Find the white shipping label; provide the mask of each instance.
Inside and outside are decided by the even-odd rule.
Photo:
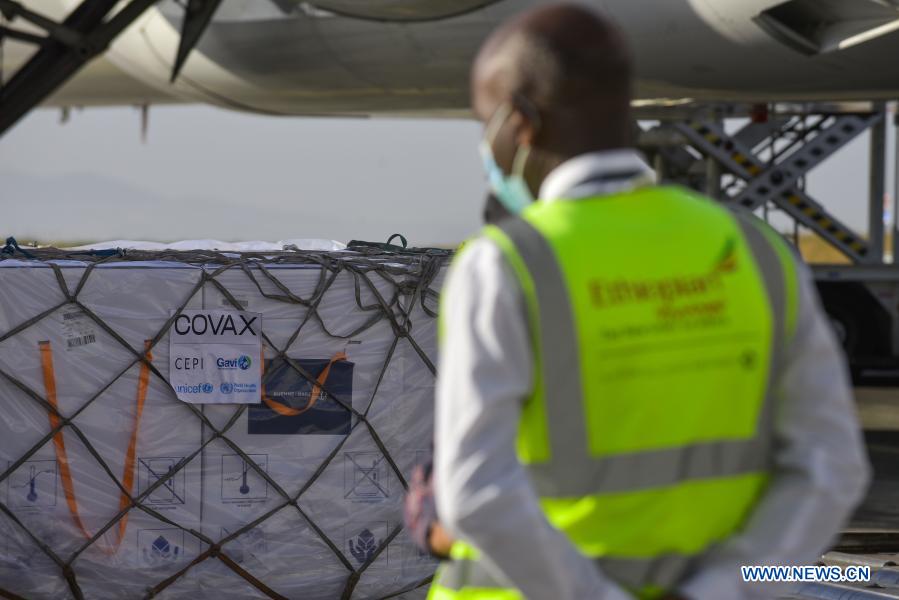
[[[261,402],[261,332],[261,317],[259,313],[231,310],[185,310],[177,318],[170,331],[170,382],[178,398],[185,402],[195,404],[255,404]]]
[[[92,344],[97,342],[97,327],[95,323],[88,315],[78,308],[75,308],[61,312],[62,335],[66,343],[66,350],[70,350]]]

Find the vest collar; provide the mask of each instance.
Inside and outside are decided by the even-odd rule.
[[[552,201],[560,199],[576,199],[618,193],[656,183],[656,175],[635,149],[618,149],[582,154],[566,161],[551,171],[542,184],[539,197],[543,201]]]

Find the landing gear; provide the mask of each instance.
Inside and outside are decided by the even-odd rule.
[[[92,59],[103,53],[116,38],[159,0],[129,0],[119,11],[114,10],[121,0],[83,0],[73,12],[61,22],[57,22],[27,8],[17,0],[0,0],[0,13],[9,25],[0,24],[0,48],[6,38],[35,45],[39,49],[7,82],[0,78],[0,136],[65,83]],[[221,0],[189,0],[185,7],[182,35],[172,75],[174,81],[190,52],[199,40]],[[18,27],[21,21],[43,30],[44,36],[28,32]]]

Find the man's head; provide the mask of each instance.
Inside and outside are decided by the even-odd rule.
[[[471,74],[472,106],[475,114],[485,125],[485,139],[500,170],[506,175],[520,175],[535,198],[543,180],[552,169],[569,158],[588,152],[625,147],[631,145],[631,58],[624,38],[614,25],[596,13],[577,5],[557,4],[528,12],[504,24],[487,39],[476,58]]]

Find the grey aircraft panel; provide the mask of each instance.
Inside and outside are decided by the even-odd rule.
[[[472,57],[487,34],[505,19],[529,7],[546,4],[551,0],[366,0],[320,0],[314,3],[291,0],[224,0],[195,51],[242,82],[240,86],[188,60],[180,80],[207,101],[245,110],[283,114],[463,114],[468,108],[468,74]],[[697,101],[864,100],[899,98],[899,29],[845,49],[834,49],[833,26],[821,35],[822,51],[810,54],[785,43],[757,21],[762,13],[779,15],[812,38],[815,29],[803,26],[799,17],[820,5],[825,16],[840,1],[840,16],[880,14],[878,22],[888,22],[893,10],[899,25],[899,8],[874,0],[739,0],[580,0],[606,12],[618,22],[631,40],[637,67],[636,93],[640,99],[693,99]],[[119,61],[133,78],[178,96],[166,78],[174,58],[170,41],[144,35],[138,45],[130,45],[133,60]],[[180,29],[183,6],[173,0],[164,0],[155,8],[174,29]],[[329,6],[344,12],[365,10],[365,19],[342,16],[323,10]],[[443,18],[451,4],[464,14]],[[778,12],[785,3],[796,10]],[[863,30],[865,26],[855,23],[849,30]],[[395,23],[372,19],[399,18]]]

